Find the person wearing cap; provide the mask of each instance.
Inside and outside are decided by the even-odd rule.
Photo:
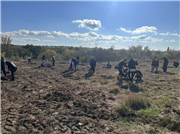
[[[14,81],[14,79],[15,81],[14,76],[15,71],[16,73],[17,67],[14,63],[10,61],[6,61],[6,65],[8,66],[8,70],[12,71],[11,72],[12,77],[11,81]]]
[[[5,64],[4,57],[1,57],[1,71],[3,71],[3,73],[6,77]]]
[[[122,76],[124,76],[123,67],[123,66],[128,67],[126,64],[127,60],[125,59],[123,60],[121,60],[118,65],[117,69],[119,70],[119,74]]]
[[[152,61],[152,62],[151,66],[152,64],[151,72],[155,71],[154,70],[154,68],[156,68],[156,72],[158,72],[159,60],[155,57],[157,56],[155,56]]]
[[[89,69],[93,71],[93,74],[95,72],[96,62],[96,61],[92,55],[90,62],[90,66],[92,67]]]

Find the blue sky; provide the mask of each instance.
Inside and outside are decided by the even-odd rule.
[[[97,43],[98,47],[109,48],[113,45],[118,49],[127,48],[132,45],[138,45],[149,46],[151,50],[166,50],[168,46],[171,48],[178,49],[180,48],[179,43],[180,33],[179,22],[180,2],[176,1],[172,2],[168,1],[154,1],[149,2],[135,1],[129,1],[125,2],[121,1],[67,1],[68,2],[60,1],[56,1],[52,2],[48,1],[38,1],[40,2],[32,1],[3,1],[1,4],[1,34],[14,37],[12,43],[16,45],[24,45],[28,44],[39,45],[53,45],[72,46],[95,47],[95,43]]]

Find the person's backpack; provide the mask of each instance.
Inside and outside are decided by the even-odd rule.
[[[159,66],[159,61],[156,59],[152,61],[152,65],[155,66]]]

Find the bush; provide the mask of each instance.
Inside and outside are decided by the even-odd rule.
[[[129,96],[125,101],[125,105],[134,110],[138,110],[148,108],[146,107],[150,107],[150,104],[148,100],[139,96]]]
[[[121,106],[118,105],[116,108],[116,113],[117,111],[119,115],[124,116],[128,115],[132,110],[136,110],[145,109],[151,106],[150,105],[150,104],[148,100],[139,96],[130,96],[126,99],[125,100]]]

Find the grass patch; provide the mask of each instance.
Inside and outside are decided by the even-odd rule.
[[[147,109],[142,109],[138,111],[136,111],[140,114],[148,116],[154,116],[158,115],[158,114],[160,110],[160,108],[149,108]]]
[[[145,109],[151,106],[148,100],[139,96],[129,96],[128,98],[124,100],[123,104],[120,106],[118,105],[116,108],[116,112],[121,116],[126,116],[131,113],[132,113],[132,111],[140,110],[141,109]]]

